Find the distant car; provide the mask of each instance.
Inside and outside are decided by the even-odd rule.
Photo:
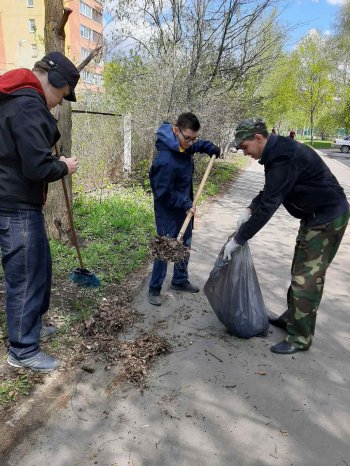
[[[338,138],[334,139],[333,143],[333,147],[339,147],[341,152],[344,153],[348,153],[350,150],[350,136],[347,136],[343,138]]]

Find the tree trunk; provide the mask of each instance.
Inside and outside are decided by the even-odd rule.
[[[57,51],[65,54],[65,38],[64,27],[71,10],[64,7],[62,0],[45,0],[45,47],[46,53]],[[47,204],[45,210],[46,222],[49,235],[52,238],[70,241],[70,233],[64,196],[61,181],[49,184],[49,191]],[[61,136],[59,143],[62,152],[66,157],[70,157],[71,153],[71,135],[72,127],[71,104],[64,100],[60,110],[58,125]],[[71,177],[67,177],[66,180],[69,187],[69,194],[71,199]]]

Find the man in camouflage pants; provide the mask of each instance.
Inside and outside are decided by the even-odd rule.
[[[315,330],[316,315],[322,296],[326,271],[335,256],[347,226],[350,214],[347,200],[342,188],[320,156],[311,148],[292,139],[268,133],[265,122],[260,118],[249,118],[240,122],[236,128],[235,141],[236,147],[242,149],[245,155],[249,155],[264,165],[265,175],[265,184],[263,189],[245,210],[238,221],[238,231],[225,247],[224,258],[230,260],[233,253],[252,237],[267,223],[282,203],[291,215],[301,220],[297,238],[291,272],[291,284],[287,294],[288,310],[279,317],[270,315],[269,320],[271,324],[285,329],[288,334],[285,340],[271,347],[272,352],[280,354],[292,354],[298,351],[310,349]]]

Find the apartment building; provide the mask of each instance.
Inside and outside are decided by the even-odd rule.
[[[44,32],[44,0],[0,0],[0,73],[19,67],[23,67],[30,68],[44,53],[44,44],[43,40]]]
[[[79,64],[98,46],[103,45],[103,27],[102,0],[70,0],[67,4],[73,11],[69,17],[66,29],[66,48],[67,54],[75,64]],[[103,85],[103,80],[102,76],[103,68],[103,62],[98,58],[90,63],[82,72],[79,87],[78,89],[92,89],[99,90]]]
[[[45,14],[44,0],[0,0],[0,74],[12,69],[20,67],[31,68],[35,62],[45,55],[44,38]],[[66,55],[78,66],[96,47],[103,44],[103,21],[102,0],[67,0],[64,5],[72,10],[65,28],[66,36]],[[89,64],[82,72],[80,82],[77,89],[78,94],[86,90],[99,90],[103,85],[102,73],[103,69],[103,63],[99,58]]]

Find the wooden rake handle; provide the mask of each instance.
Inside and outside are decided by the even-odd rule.
[[[67,214],[71,231],[73,243],[76,250],[78,259],[80,266],[81,269],[84,269],[84,267],[81,254],[80,249],[77,238],[75,229],[73,217],[72,210],[70,203],[67,186],[66,183],[65,178],[64,176],[61,180],[65,199]],[[58,144],[59,143],[55,143],[55,149],[56,155],[59,159],[61,156],[60,150]]]
[[[199,186],[196,194],[194,199],[192,207],[196,207],[196,205],[202,192],[208,177],[215,161],[216,157],[216,155],[212,155],[209,162],[203,177]],[[183,240],[182,239],[187,228],[192,218],[193,214],[192,212],[189,212],[186,217],[184,222],[177,237],[177,241]]]

